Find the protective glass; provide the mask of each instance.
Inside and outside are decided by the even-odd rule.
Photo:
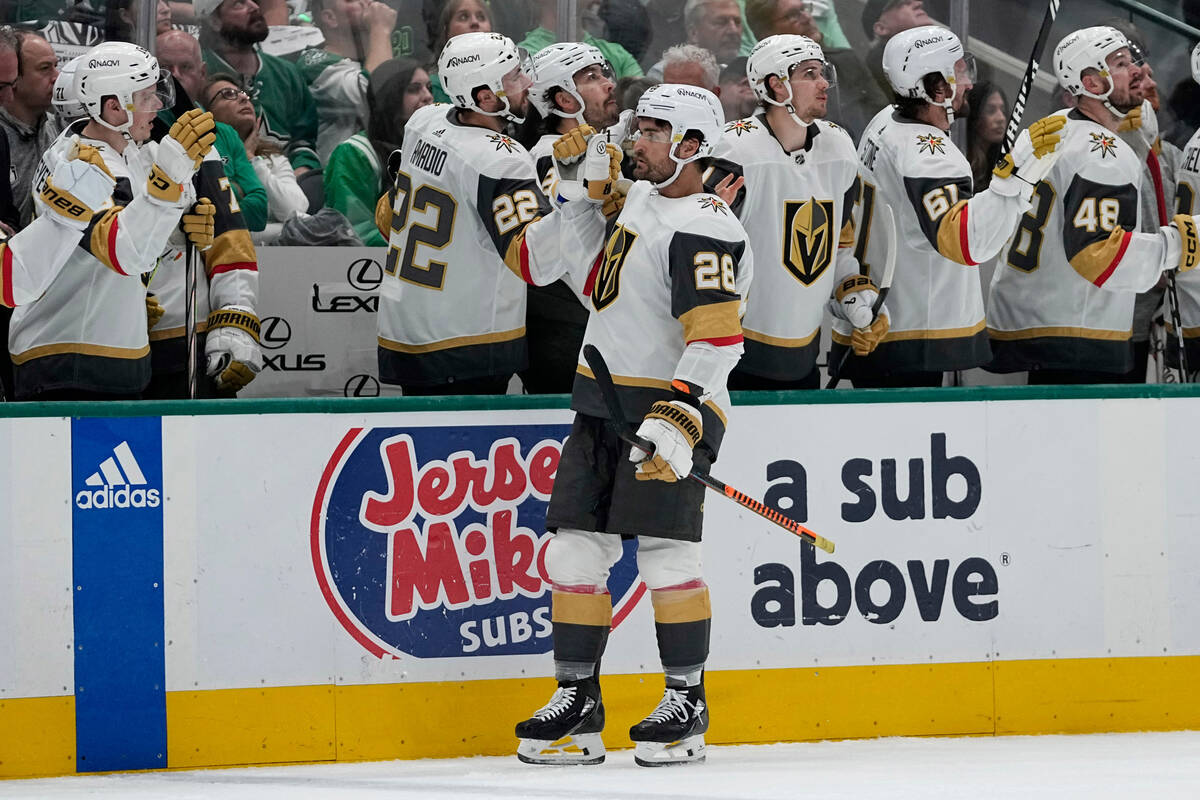
[[[965,53],[963,58],[959,59],[955,64],[955,81],[957,85],[974,84],[977,78],[977,67],[975,57],[969,53]]]
[[[152,113],[164,108],[171,108],[175,102],[174,83],[169,72],[160,70],[160,75],[156,84],[133,92],[131,99],[134,111],[140,113]]]
[[[532,58],[524,48],[518,48],[519,56],[519,64],[502,78],[502,88],[506,95],[516,95],[530,87],[536,78],[536,70]]]

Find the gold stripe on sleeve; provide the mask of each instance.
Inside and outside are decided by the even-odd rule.
[[[739,316],[740,302],[736,300],[697,306],[682,314],[680,318],[684,331],[684,342],[703,340],[720,339],[739,336],[742,332]]]

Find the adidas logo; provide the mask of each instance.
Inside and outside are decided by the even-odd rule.
[[[76,506],[81,509],[144,508],[154,508],[160,506],[160,489],[144,488],[148,483],[127,441],[114,448],[113,455],[101,462],[97,471],[85,480],[85,485],[90,488],[79,491],[75,496]]]

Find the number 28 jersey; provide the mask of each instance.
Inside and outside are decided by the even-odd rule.
[[[509,375],[525,367],[527,360],[525,337],[526,285],[518,278],[525,225],[550,211],[538,184],[533,159],[519,143],[505,135],[484,128],[459,124],[454,108],[439,104],[417,110],[406,125],[401,163],[388,198],[391,202],[388,251],[380,294],[378,321],[380,378],[387,383],[427,385],[480,377]]]

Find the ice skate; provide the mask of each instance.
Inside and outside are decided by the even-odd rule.
[[[630,729],[630,736],[636,745],[634,758],[637,765],[651,767],[705,761],[705,744],[703,734],[708,730],[709,718],[703,685],[681,688],[667,687],[660,703],[650,715]]]
[[[605,750],[600,733],[604,727],[605,715],[598,682],[592,678],[561,683],[548,704],[534,713],[532,717],[516,725],[516,735],[520,739],[517,755],[522,762],[533,764],[589,765],[602,763],[605,758]]]

